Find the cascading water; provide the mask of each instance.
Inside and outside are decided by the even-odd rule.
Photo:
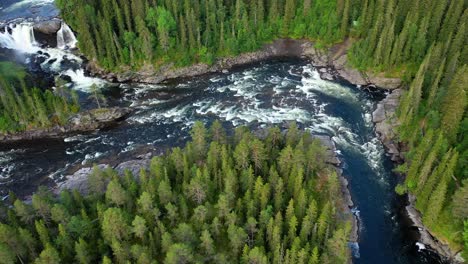
[[[11,24],[6,27],[4,32],[0,32],[0,47],[16,51],[16,52],[28,55],[25,63],[37,61],[41,69],[46,72],[51,73],[56,76],[68,76],[72,83],[72,87],[77,90],[86,91],[91,85],[95,84],[101,87],[107,83],[100,79],[88,77],[82,68],[82,59],[71,52],[71,49],[76,48],[77,40],[73,32],[66,23],[62,23],[60,30],[57,33],[57,47],[40,47],[35,40],[33,25],[32,23],[20,23],[15,25]]]
[[[60,30],[57,33],[57,48],[62,49],[67,49],[67,48],[71,49],[76,48],[77,40],[73,32],[70,28],[66,23],[62,23]]]
[[[17,50],[24,53],[34,53],[38,51],[38,46],[37,48],[33,29],[33,25],[29,23],[21,23],[23,24],[10,25],[5,28],[5,32],[0,33],[0,47],[10,49]]]

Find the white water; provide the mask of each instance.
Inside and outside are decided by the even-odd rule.
[[[70,28],[66,23],[62,23],[60,30],[57,33],[57,47],[60,49],[67,49],[67,48],[71,49],[76,48],[77,40],[73,32]]]
[[[92,85],[97,85],[98,87],[102,87],[106,82],[102,79],[85,76],[83,68],[75,71],[70,69],[61,73],[63,74],[61,75],[65,75],[70,77],[73,83],[73,88],[80,91],[89,92]]]
[[[71,49],[76,48],[77,41],[73,32],[67,24],[63,22],[60,29],[57,33],[57,48],[50,47],[42,48],[38,46],[35,37],[32,23],[22,23],[15,25],[8,25],[9,29],[0,34],[0,47],[14,50],[23,54],[30,54],[38,58],[42,58],[45,60],[40,65],[44,71],[51,72],[60,75],[66,75],[70,77],[72,81],[72,88],[84,92],[88,92],[90,87],[95,84],[99,87],[105,86],[106,82],[101,79],[86,76],[83,69],[74,70],[65,68],[61,65],[66,60],[76,65],[82,65],[82,59],[69,51]],[[26,58],[25,64],[29,62],[30,58]]]
[[[421,252],[422,250],[426,250],[426,245],[420,242],[416,242],[416,246],[418,247],[418,251]]]
[[[8,26],[6,31],[0,34],[0,47],[11,49],[19,51],[23,53],[35,53],[40,49],[36,45],[32,24],[24,23],[25,24],[11,25]]]

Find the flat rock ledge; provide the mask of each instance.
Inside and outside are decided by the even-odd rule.
[[[115,107],[116,108],[107,108],[95,109],[79,113],[71,117],[68,121],[66,125],[40,129],[36,129],[10,134],[0,134],[0,143],[11,143],[20,141],[24,141],[40,139],[49,139],[60,138],[74,134],[88,132],[110,127],[122,120],[131,113],[131,109]]]
[[[401,85],[401,80],[397,78],[388,78],[384,76],[368,73],[364,73],[349,66],[348,62],[347,53],[352,44],[351,40],[347,40],[328,49],[317,49],[312,42],[308,40],[278,39],[269,44],[264,45],[263,49],[259,51],[241,54],[234,57],[220,58],[212,66],[201,63],[186,67],[177,68],[171,63],[164,65],[157,69],[150,65],[148,65],[137,71],[127,70],[120,73],[113,73],[100,68],[94,61],[90,61],[86,67],[87,71],[93,76],[98,76],[113,82],[125,83],[126,82],[133,82],[155,84],[171,79],[191,77],[197,76],[209,73],[222,72],[238,66],[255,63],[277,58],[304,58],[310,60],[314,67],[320,69],[320,74],[323,79],[332,80],[344,80],[352,84],[362,86],[372,86],[384,89],[398,89]]]
[[[422,217],[419,211],[414,207],[416,199],[415,195],[408,195],[409,204],[405,207],[407,215],[412,222],[414,226],[418,228],[420,235],[420,242],[428,246],[435,251],[440,255],[445,258],[451,263],[460,264],[466,262],[462,257],[460,252],[455,253],[451,250],[449,246],[440,241],[430,233],[430,231],[426,228],[422,222]]]
[[[396,111],[398,107],[402,91],[401,89],[396,89],[391,92],[387,97],[377,104],[377,108],[372,115],[372,119],[375,124],[375,129],[378,136],[380,140],[384,145],[387,151],[387,153],[391,156],[391,160],[398,163],[403,161],[403,153],[400,151],[402,147],[396,138],[397,135],[395,129],[399,124],[396,115]]]

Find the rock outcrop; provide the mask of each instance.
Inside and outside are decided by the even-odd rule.
[[[340,79],[345,80],[355,85],[359,85],[363,86],[370,85],[385,89],[395,89],[401,86],[401,81],[398,79],[372,75],[361,72],[351,67],[348,63],[347,53],[352,44],[350,39],[341,44],[336,45],[327,50],[316,48],[313,43],[307,40],[279,39],[271,43],[264,46],[262,50],[254,52],[246,53],[233,57],[220,58],[212,66],[201,63],[186,67],[178,68],[172,63],[161,66],[156,70],[152,65],[147,65],[136,71],[128,69],[122,69],[120,73],[115,73],[107,71],[99,67],[95,61],[90,61],[86,67],[87,71],[93,76],[98,76],[113,82],[134,82],[156,84],[169,79],[192,77],[208,73],[220,72],[239,66],[277,58],[293,57],[309,59],[316,68],[323,69],[320,73],[323,78],[331,80]]]
[[[75,190],[84,195],[90,195],[90,190],[88,182],[88,177],[93,173],[93,167],[85,167],[78,170],[71,175],[67,176],[65,181],[59,184],[55,190],[57,194],[64,190]],[[102,170],[108,168],[109,166],[105,164],[101,164],[96,166]]]
[[[375,125],[376,132],[379,138],[386,148],[387,152],[391,157],[392,161],[397,162],[403,161],[403,156],[401,152],[402,147],[397,140],[396,136],[397,136],[395,129],[399,125],[398,120],[396,116],[396,112],[402,92],[402,89],[396,89],[389,94],[385,99],[378,103],[376,110],[372,113],[372,118]]]
[[[409,205],[406,206],[406,211],[409,218],[413,223],[414,226],[417,227],[420,235],[420,242],[424,244],[429,246],[431,249],[436,251],[440,255],[450,261],[450,263],[464,263],[464,259],[462,258],[460,253],[453,253],[449,246],[445,244],[441,241],[437,240],[424,225],[422,221],[422,216],[419,211],[415,207],[415,203],[416,199],[414,195],[408,195]]]
[[[149,169],[152,157],[158,153],[156,151],[143,148],[141,151],[150,151],[147,153],[139,155],[133,152],[131,156],[123,160],[101,160],[99,165],[96,165],[98,169],[105,170],[103,169],[111,168],[115,170],[120,176],[124,176],[128,170],[137,180],[141,169],[145,170]],[[81,167],[74,171],[69,172],[70,174],[66,176],[64,181],[57,184],[54,190],[57,195],[64,190],[75,190],[83,195],[87,195],[91,193],[88,178],[93,172],[94,166],[87,165],[86,167]]]
[[[53,19],[51,20],[43,21],[35,23],[33,27],[35,33],[40,33],[48,35],[52,35],[57,33],[60,30],[62,22],[60,19]]]
[[[0,133],[0,143],[6,143],[47,138],[59,138],[78,133],[88,132],[109,127],[122,120],[131,113],[131,109],[127,108],[109,108],[95,109],[79,113],[71,117],[66,125],[47,128],[42,128],[29,130],[27,131],[10,134],[4,134]]]

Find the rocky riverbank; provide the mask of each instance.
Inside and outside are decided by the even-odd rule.
[[[405,147],[397,141],[397,134],[395,130],[399,123],[397,118],[396,113],[402,93],[402,89],[396,89],[386,96],[387,97],[377,104],[377,109],[372,113],[372,118],[375,125],[376,132],[380,140],[386,148],[387,153],[391,156],[391,160],[397,163],[402,162],[404,158],[402,151]]]
[[[465,262],[462,257],[460,252],[454,252],[448,245],[437,239],[423,223],[421,214],[415,207],[416,197],[410,194],[409,193],[408,199],[409,204],[405,208],[408,218],[413,222],[413,226],[417,228],[420,235],[420,242],[424,244],[429,246],[433,250],[435,250],[438,254],[446,259],[451,263],[460,264]]]
[[[319,139],[326,148],[327,156],[327,163],[333,166],[336,170],[339,179],[343,202],[341,210],[343,218],[352,223],[351,233],[349,239],[349,244],[352,251],[353,256],[359,257],[359,248],[358,244],[359,240],[359,224],[358,217],[353,213],[354,203],[350,192],[348,186],[349,185],[348,181],[343,174],[343,170],[340,166],[342,164],[336,153],[337,153],[336,145],[330,136],[324,136],[314,135],[315,138]]]
[[[404,145],[397,141],[397,134],[395,130],[398,126],[399,122],[396,116],[396,112],[403,92],[401,89],[396,89],[389,94],[385,99],[378,103],[377,107],[372,116],[376,131],[381,141],[384,145],[388,154],[395,163],[400,163],[404,162],[404,154],[407,150]],[[460,253],[453,252],[448,245],[444,244],[431,234],[429,229],[424,226],[421,213],[415,208],[416,197],[410,194],[409,193],[407,202],[409,203],[405,207],[405,214],[409,219],[414,227],[418,230],[420,237],[419,242],[427,246],[452,263],[463,263],[464,261],[461,257]]]
[[[71,117],[65,125],[61,126],[56,126],[48,128],[33,129],[21,132],[6,134],[0,133],[0,143],[10,143],[20,141],[24,141],[48,138],[60,138],[74,134],[94,131],[96,130],[108,128],[118,123],[131,113],[131,109],[127,108],[109,108],[95,109],[79,113]]]
[[[192,77],[208,73],[220,72],[238,66],[255,63],[271,59],[288,57],[309,59],[314,66],[318,68],[322,78],[329,80],[344,80],[354,85],[378,87],[384,89],[398,89],[401,85],[401,80],[397,78],[388,78],[381,75],[361,72],[351,67],[348,62],[347,53],[352,44],[350,40],[344,42],[336,45],[328,49],[319,49],[315,47],[313,43],[307,40],[282,39],[278,39],[269,44],[264,45],[263,49],[255,52],[245,53],[235,57],[220,58],[212,66],[200,63],[188,67],[176,68],[172,63],[164,65],[157,69],[150,65],[144,67],[138,71],[127,71],[120,73],[114,73],[101,69],[95,62],[91,61],[86,65],[87,71],[93,76],[100,77],[112,82],[132,82],[156,84],[169,79]]]

